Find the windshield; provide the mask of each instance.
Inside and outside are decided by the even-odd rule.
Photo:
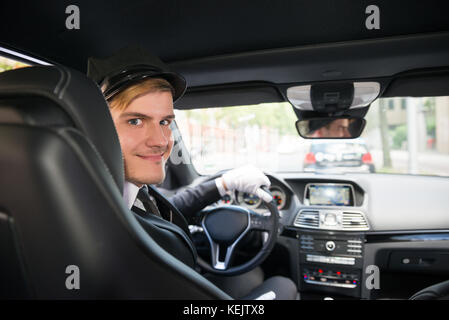
[[[337,173],[357,172],[364,173],[393,173],[449,176],[449,97],[427,97],[425,98],[386,98],[377,100],[371,105],[366,117],[367,125],[360,138],[354,139],[311,140],[300,138],[295,127],[296,116],[289,102],[273,103],[245,106],[184,110],[176,110],[176,121],[186,147],[190,153],[192,163],[200,174],[212,174],[218,171],[248,164],[252,164],[266,171],[275,172],[314,172]]]

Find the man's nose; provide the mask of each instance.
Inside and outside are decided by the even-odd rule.
[[[165,132],[163,128],[158,124],[155,124],[150,126],[146,133],[146,145],[149,147],[166,147],[168,144],[169,140],[169,136],[167,136],[167,132]]]

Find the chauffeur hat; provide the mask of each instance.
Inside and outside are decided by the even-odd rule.
[[[113,55],[107,58],[99,58],[89,57],[88,64],[87,76],[97,83],[101,88],[105,85],[104,94],[106,100],[110,100],[117,94],[126,88],[143,80],[149,78],[161,78],[166,80],[170,83],[174,90],[173,99],[174,102],[180,98],[184,93],[186,89],[186,80],[180,75],[169,70],[167,66],[156,56],[140,47],[127,47],[122,49]]]

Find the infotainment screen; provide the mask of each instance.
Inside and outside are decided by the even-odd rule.
[[[330,184],[328,185],[324,184],[320,185],[316,184],[316,185],[311,184],[309,187],[309,205],[320,205],[343,206],[351,206],[351,186],[347,185],[334,185]]]

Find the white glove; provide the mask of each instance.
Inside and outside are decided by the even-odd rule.
[[[266,202],[271,202],[273,199],[271,195],[265,191],[261,189],[262,185],[269,187],[271,183],[267,176],[259,169],[253,166],[248,165],[242,167],[231,170],[222,175],[222,177],[216,179],[216,183],[221,195],[223,196],[223,192],[236,190],[242,192],[253,194],[257,196]]]

